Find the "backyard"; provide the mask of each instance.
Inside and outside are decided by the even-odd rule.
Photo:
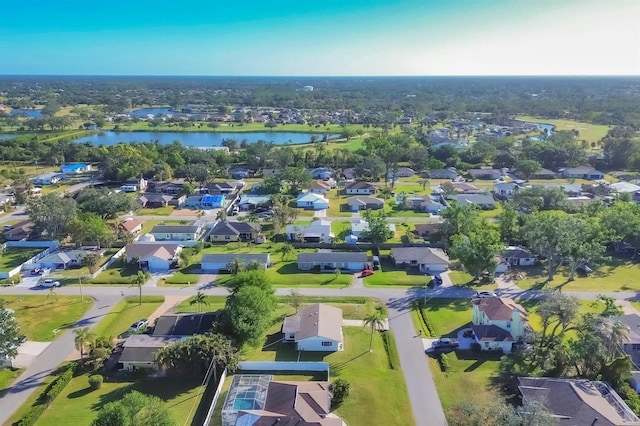
[[[54,340],[58,332],[74,325],[94,303],[94,299],[86,296],[82,302],[80,296],[66,296],[49,295],[45,296],[2,296],[6,307],[13,309],[21,331],[29,340],[45,342]]]
[[[27,260],[35,256],[45,250],[45,247],[35,248],[9,247],[5,249],[0,257],[0,271],[7,272],[19,266]]]
[[[147,318],[161,306],[164,301],[164,296],[143,296],[142,300],[143,304],[139,304],[139,297],[128,297],[121,301],[107,314],[103,318],[93,331],[97,336],[112,337],[118,337],[127,331],[131,325],[138,320]]]

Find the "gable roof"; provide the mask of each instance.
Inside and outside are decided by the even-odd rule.
[[[310,189],[320,190],[318,189],[325,190],[329,190],[331,189],[331,185],[324,181],[314,180],[310,186]]]
[[[495,201],[491,195],[483,194],[461,194],[456,196],[456,199],[459,204],[463,206],[468,204],[487,205],[495,205]]]
[[[528,315],[525,309],[510,298],[493,297],[474,299],[472,302],[480,311],[484,312],[489,320],[504,321],[511,320],[513,310],[515,309],[519,311],[522,319],[527,320]]]
[[[251,223],[247,222],[231,222],[226,221],[224,222],[217,222],[208,235],[238,235],[241,233],[247,233],[258,232],[260,227],[258,224]]]
[[[345,188],[348,190],[357,189],[376,189],[376,187],[370,183],[363,181],[354,181],[356,182],[351,182],[346,184]]]
[[[420,264],[444,264],[449,265],[450,263],[449,258],[443,250],[439,249],[424,247],[397,247],[391,249],[391,256],[397,261],[416,261]]]
[[[145,193],[138,197],[139,202],[140,201],[145,202],[166,202],[171,201],[174,197],[171,195],[167,195],[159,193]]]
[[[310,202],[314,203],[317,202],[323,202],[328,204],[329,202],[325,197],[319,194],[318,194],[310,192],[304,194],[300,194],[297,199],[297,201]]]
[[[495,325],[472,325],[473,332],[477,339],[481,341],[513,341],[511,334],[507,331],[502,329]]]
[[[532,258],[536,256],[529,250],[525,247],[519,246],[507,246],[503,253],[503,257],[514,258]]]
[[[198,232],[201,228],[201,226],[193,225],[157,225],[152,228],[150,234],[161,233],[169,233],[173,234],[177,233],[194,234]]]
[[[120,223],[120,227],[129,232],[131,232],[137,227],[143,223],[143,221],[139,220],[127,220]]]
[[[267,264],[269,261],[269,254],[258,254],[240,253],[235,254],[204,254],[201,260],[201,264],[214,263],[218,263],[227,264],[236,259],[246,264],[254,262],[257,262],[261,264]]]
[[[127,247],[126,252],[127,259],[136,257],[142,260],[151,257],[156,257],[167,260],[171,260],[176,256],[176,252],[182,246],[178,244],[162,244],[143,242],[135,242]]]
[[[317,303],[305,307],[299,310],[298,314],[292,316],[285,319],[293,318],[283,324],[283,332],[285,327],[291,331],[295,331],[295,340],[298,341],[313,337],[321,337],[340,342],[342,342],[342,334],[341,330],[343,321],[342,314],[342,310],[329,305]],[[298,325],[297,329],[293,328]]]
[[[415,227],[416,233],[419,235],[427,234],[436,232],[440,232],[442,224],[440,223],[429,223],[427,224],[416,224]]]
[[[343,263],[344,262],[360,262],[364,263],[368,261],[368,257],[366,253],[362,252],[316,252],[314,253],[299,253],[297,257],[297,263],[320,262],[332,263],[337,262]]]
[[[374,197],[360,196],[356,196],[358,197],[351,197],[347,200],[347,204],[350,206],[357,205],[375,205],[384,204],[384,201],[382,199]]]
[[[39,263],[52,264],[61,263],[65,264],[71,261],[78,261],[84,256],[95,253],[100,255],[101,251],[85,250],[77,250],[73,249],[71,250],[59,250],[52,253],[42,258],[38,261]]]
[[[635,426],[640,425],[640,420],[614,390],[603,382],[573,379],[561,379],[541,377],[521,377],[519,389],[522,394],[524,403],[536,401],[542,404],[554,417],[559,426],[590,425],[607,426],[620,425]]]

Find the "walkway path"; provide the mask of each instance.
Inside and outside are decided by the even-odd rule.
[[[112,291],[113,295],[99,297],[94,304],[79,321],[74,324],[45,349],[39,357],[33,361],[30,365],[11,387],[0,393],[0,424],[4,424],[11,416],[27,399],[36,388],[64,361],[75,349],[73,330],[77,328],[86,327],[92,328],[107,314],[121,298]]]
[[[147,318],[150,325],[152,325],[156,319],[166,313],[170,310],[175,306],[179,304],[191,296],[185,295],[167,295],[164,302]]]

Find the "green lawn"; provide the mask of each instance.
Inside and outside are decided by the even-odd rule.
[[[486,283],[481,281],[474,280],[472,276],[468,273],[462,270],[452,270],[449,272],[449,276],[453,284],[461,287],[474,289],[480,291],[486,291],[495,290],[497,286],[496,282],[490,282]]]
[[[484,210],[480,211],[480,216],[487,219],[492,219],[496,218],[502,213],[503,209],[500,203],[496,203],[496,208],[492,210]]]
[[[44,342],[54,340],[57,334],[67,328],[73,326],[92,305],[95,301],[89,297],[85,297],[82,303],[80,296],[48,296],[2,296],[6,307],[13,309],[22,333],[30,340]]]
[[[324,273],[309,271],[300,271],[297,267],[296,261],[287,261],[276,263],[265,272],[267,276],[276,287],[310,287],[314,286],[333,287],[344,287],[351,285],[351,274],[343,273],[336,275],[334,272]]]
[[[175,210],[174,206],[163,206],[165,207],[153,208],[144,208],[137,211],[137,214],[141,216],[169,216]]]
[[[370,333],[360,327],[343,327],[345,351],[326,354],[318,352],[300,352],[300,361],[324,361],[330,363],[331,379],[344,379],[351,384],[351,394],[336,411],[350,426],[371,425],[373,418],[378,425],[398,425],[415,424],[401,369],[389,369],[389,361],[381,336],[378,332],[374,333],[373,352],[368,352]],[[246,353],[246,360],[298,360],[298,355],[293,345],[280,343],[263,349],[259,348]],[[277,323],[270,331],[269,341],[279,338],[281,324]]]
[[[0,257],[0,271],[9,271],[19,266],[27,260],[35,256],[45,250],[45,247],[37,248],[24,248],[10,247],[5,249]]]
[[[326,212],[326,217],[351,217],[352,213],[349,209],[347,204],[347,200],[349,196],[343,194],[338,197],[336,190],[332,190],[327,193],[327,197],[330,202],[329,207]]]
[[[15,368],[2,368],[0,371],[0,392],[9,387],[17,378],[24,370]]]
[[[133,283],[139,269],[136,265],[128,264],[124,256],[112,263],[112,264],[95,278],[89,281],[92,284],[111,284],[130,285]]]
[[[417,268],[410,268],[412,267],[402,268],[397,267],[391,262],[386,260],[382,260],[381,269],[374,271],[374,274],[363,279],[365,286],[424,286],[431,279],[424,274],[420,272]]]
[[[605,125],[597,125],[589,123],[567,120],[561,120],[541,118],[526,116],[518,116],[517,119],[531,122],[555,125],[555,130],[562,131],[566,131],[577,130],[579,133],[578,140],[585,140],[588,142],[596,142],[606,136],[609,130],[609,127]]]
[[[164,296],[143,296],[143,304],[139,305],[138,297],[131,296],[125,299],[120,302],[107,314],[103,318],[93,331],[96,335],[118,337],[129,329],[130,325],[139,320],[147,318],[161,306],[164,301]]]
[[[640,291],[640,265],[627,259],[615,257],[596,269],[588,276],[575,275],[575,281],[568,282],[568,272],[565,267],[561,267],[551,283],[546,283],[546,273],[541,267],[521,267],[513,272],[516,277],[516,284],[523,289],[559,288],[572,291],[600,291],[604,292],[625,291]]]
[[[173,418],[180,424],[190,424],[200,400],[203,389],[199,388],[203,378],[186,378],[178,377],[151,379],[136,383],[122,382],[105,382],[100,389],[92,391],[89,387],[87,373],[74,378],[36,423],[41,426],[69,424],[76,426],[90,425],[96,416],[101,407],[110,402],[120,400],[122,396],[131,391],[136,390],[144,394],[156,396],[165,401]]]
[[[202,305],[202,312],[215,312],[219,310],[224,308],[226,300],[226,296],[206,296],[206,303]],[[193,297],[190,297],[179,304],[172,310],[177,313],[197,312],[198,308],[197,304],[193,304],[189,303],[193,300]]]
[[[168,279],[164,280],[164,284],[171,285],[188,285],[197,283],[200,276],[197,272],[201,269],[199,264],[195,264],[190,266],[180,269],[170,277]]]

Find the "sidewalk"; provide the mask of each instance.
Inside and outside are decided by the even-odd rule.
[[[147,319],[148,319],[149,324],[153,324],[156,319],[166,313],[174,307],[183,301],[190,297],[187,295],[167,295],[163,304],[156,309]]]

